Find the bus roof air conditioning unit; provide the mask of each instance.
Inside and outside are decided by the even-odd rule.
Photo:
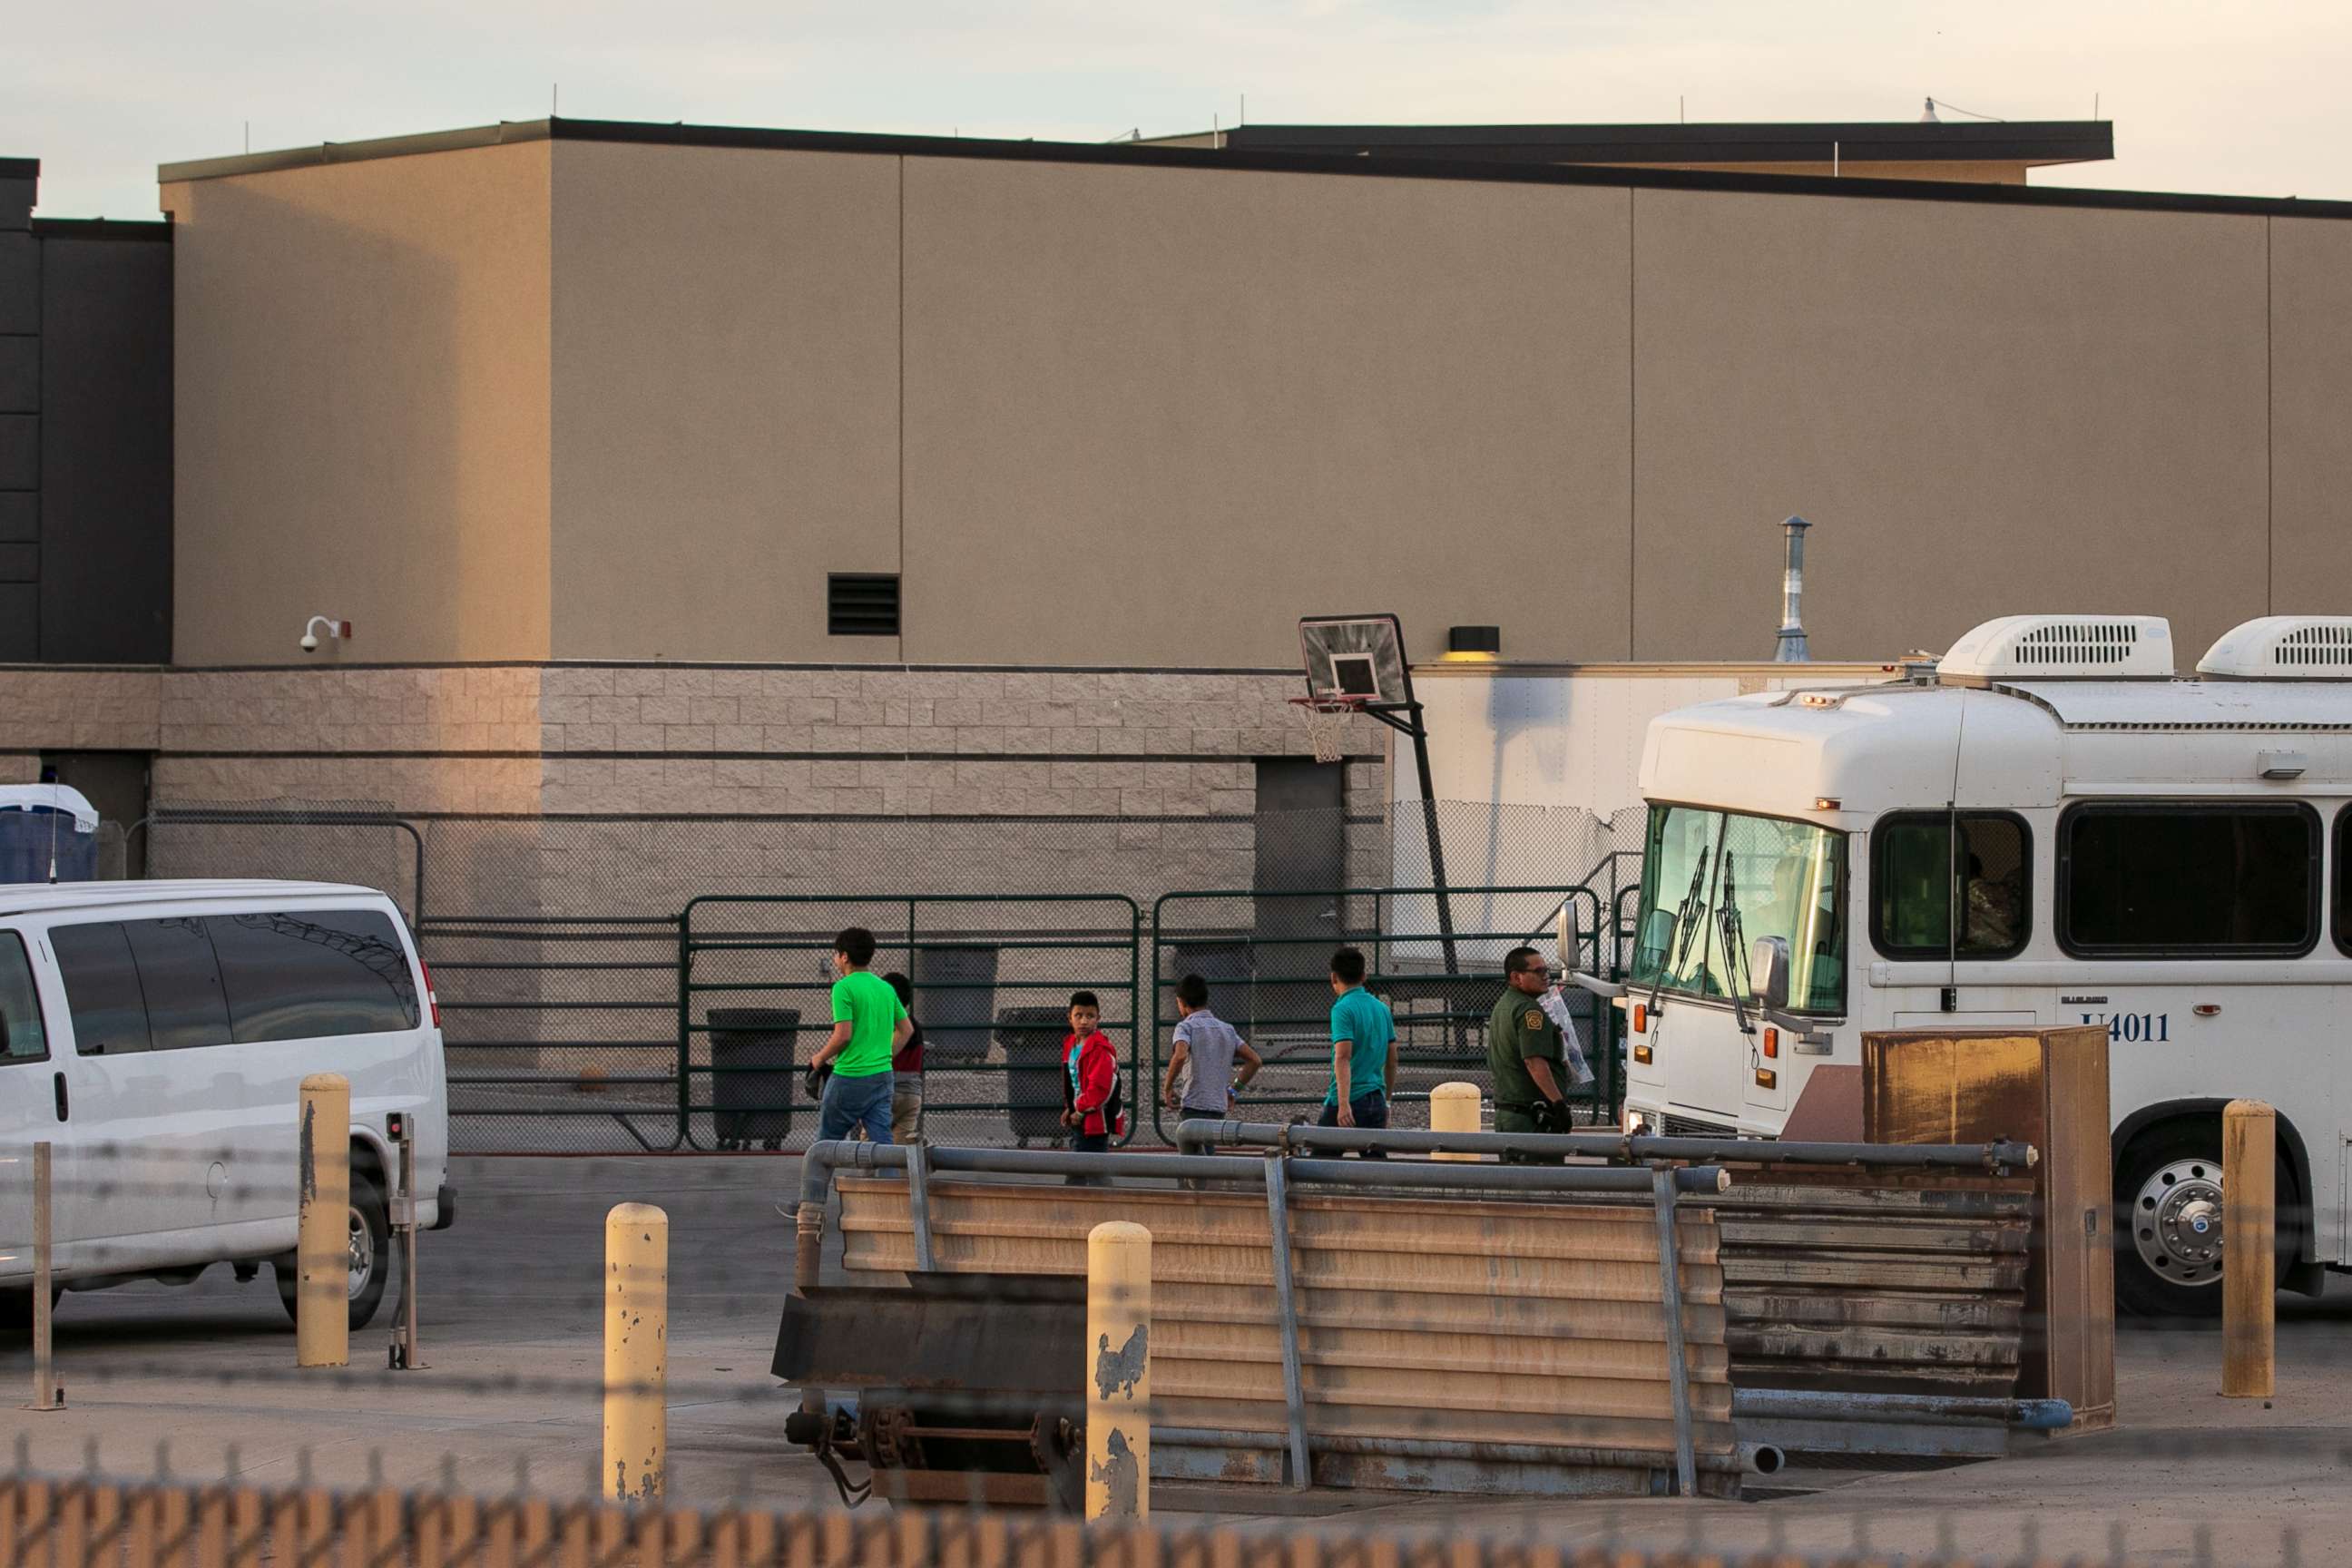
[[[2007,679],[2062,678],[2169,678],[2175,673],[2168,621],[2158,616],[2032,615],[2003,617],[1981,624],[1957,641],[1937,666],[1938,677]]]
[[[2352,679],[2352,616],[2273,616],[2249,620],[2219,637],[2197,665],[2198,671],[2206,676],[2245,679]]]

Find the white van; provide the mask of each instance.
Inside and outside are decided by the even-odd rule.
[[[362,1327],[374,1314],[391,1269],[388,1200],[398,1163],[386,1117],[399,1112],[414,1129],[419,1225],[444,1228],[456,1214],[446,1173],[447,1100],[438,1016],[429,981],[395,904],[373,889],[295,881],[161,881],[0,886],[0,1314],[20,1324],[30,1307],[33,1144],[53,1144],[52,1275],[67,1289],[90,1289],[143,1278],[183,1283],[225,1261],[245,1280],[270,1262],[289,1312],[293,1308],[298,1087],[307,1074],[331,1070],[348,1078],[352,1089],[351,1324]]]
[[[2220,1310],[2221,1106],[2245,1096],[2277,1107],[2283,1282],[2310,1291],[2352,1254],[2345,1192],[2352,1095],[2352,617],[2264,617],[2224,635],[2188,680],[2175,678],[2168,625],[2157,617],[2029,616],[1992,621],[1895,683],[1759,695],[1684,708],[1649,726],[1640,779],[1650,815],[1641,903],[1621,1006],[1627,1012],[1626,1122],[1674,1134],[1777,1136],[1821,1064],[1859,1062],[1863,1032],[1904,1027],[2102,1024],[2110,1031],[2119,1300],[2145,1312],[2193,1315]]]

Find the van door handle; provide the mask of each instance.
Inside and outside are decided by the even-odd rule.
[[[68,1121],[69,1114],[69,1102],[66,1078],[61,1070],[53,1074],[53,1084],[56,1116],[59,1123]]]

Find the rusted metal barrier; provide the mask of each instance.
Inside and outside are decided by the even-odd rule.
[[[874,1285],[918,1271],[918,1213],[936,1272],[1082,1276],[1087,1232],[1105,1219],[1140,1222],[1154,1234],[1154,1475],[1171,1479],[1496,1493],[1735,1493],[1743,1461],[1734,1437],[1714,1221],[1675,1193],[1720,1191],[1720,1173],[1538,1169],[1305,1160],[1109,1155],[1113,1185],[1079,1188],[950,1175],[968,1171],[1053,1174],[1093,1157],[930,1149],[922,1204],[908,1181],[845,1173],[840,1181],[845,1269],[854,1285]],[[1155,1179],[1174,1174],[1248,1184],[1244,1190],[1179,1191]],[[904,1169],[904,1152],[845,1152],[843,1163]]]
[[[2021,1360],[2038,1152],[2024,1143],[1897,1145],[1548,1134],[1349,1130],[1191,1120],[1176,1134],[1184,1147],[1289,1147],[1318,1152],[1369,1150],[1434,1159],[1446,1152],[1559,1159],[1722,1159],[1735,1174],[1727,1191],[1697,1198],[1717,1215],[1731,1380],[1739,1391],[1796,1390],[1868,1396],[1793,1416],[1769,1415],[1761,1404],[1738,1420],[1740,1438],[1796,1451],[1955,1457],[2004,1452],[2010,1424],[1987,1417],[1912,1418],[1882,1396],[2006,1398],[2016,1393]]]

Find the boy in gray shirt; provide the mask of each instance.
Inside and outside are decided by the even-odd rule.
[[[1176,991],[1180,1016],[1162,1088],[1164,1102],[1182,1115],[1223,1119],[1232,1109],[1234,1091],[1246,1086],[1262,1068],[1261,1058],[1231,1026],[1209,1010],[1209,987],[1199,974],[1186,974],[1180,982]]]

